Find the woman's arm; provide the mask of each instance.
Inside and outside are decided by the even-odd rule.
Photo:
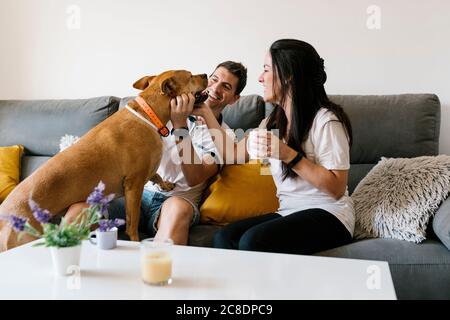
[[[337,200],[341,198],[345,193],[347,187],[348,175],[348,170],[330,170],[313,162],[305,157],[304,157],[291,168],[298,175],[320,190],[328,194]],[[257,143],[262,145],[257,148],[262,152],[257,156],[275,158],[280,160],[287,164],[296,157],[297,152],[268,131],[264,136],[260,137],[258,132],[258,138]]]
[[[209,130],[216,130],[218,134],[212,135],[216,138],[213,139],[216,147],[223,159],[225,164],[240,164],[245,163],[249,161],[249,157],[246,146],[247,137],[236,143],[225,131],[218,122],[212,111],[209,107],[204,104],[194,108],[193,113],[195,115],[200,116],[204,119]],[[217,138],[221,139],[218,142]]]
[[[301,177],[320,190],[325,192],[337,200],[341,198],[345,193],[347,187],[348,177],[348,170],[329,170],[322,166],[314,163],[305,157],[303,157],[297,164],[292,167],[292,170]],[[289,148],[293,151],[288,158],[279,159],[287,164],[291,160],[296,156],[296,151],[287,146]]]

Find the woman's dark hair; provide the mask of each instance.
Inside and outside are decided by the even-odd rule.
[[[281,95],[280,104],[275,106],[269,117],[267,124],[267,129],[278,129],[281,138],[286,136],[287,124],[287,119],[284,110],[280,107],[285,104],[287,95],[290,95],[292,99],[290,128],[287,139],[287,144],[292,148],[298,151],[302,151],[301,147],[308,137],[314,118],[321,107],[326,108],[335,114],[339,122],[343,123],[351,146],[352,142],[352,130],[350,121],[342,108],[329,99],[324,88],[327,77],[324,67],[324,61],[313,47],[309,44],[303,41],[292,39],[282,39],[273,43],[270,48],[270,52],[272,60],[273,75],[274,77],[273,82],[275,87],[275,79],[279,78],[280,93]],[[284,164],[282,164],[283,174],[283,180],[287,177],[293,178],[298,175]]]

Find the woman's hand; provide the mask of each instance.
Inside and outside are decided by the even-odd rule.
[[[171,120],[174,128],[178,128],[185,127],[188,116],[192,114],[194,102],[195,102],[195,98],[193,94],[189,93],[190,94],[183,94],[174,98],[170,101],[171,111]]]
[[[192,113],[194,115],[199,116],[203,118],[205,117],[205,113],[209,112],[213,112],[212,111],[209,106],[208,106],[203,102],[204,103],[196,104],[194,107]]]
[[[280,160],[288,164],[297,154],[297,152],[281,140],[271,132],[267,130],[256,129],[255,132],[249,142],[249,150],[255,150],[257,158],[271,158]]]

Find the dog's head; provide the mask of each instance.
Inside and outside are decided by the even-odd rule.
[[[208,95],[202,93],[206,89],[208,82],[206,74],[192,75],[191,72],[184,70],[170,70],[156,76],[146,76],[140,79],[133,84],[133,87],[144,91],[140,94],[144,99],[154,95],[156,91],[160,97],[171,99],[184,93],[184,94],[193,93],[196,99],[195,104],[205,101]]]

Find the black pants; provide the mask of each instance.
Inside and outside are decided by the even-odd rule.
[[[309,255],[318,252],[347,244],[352,240],[351,235],[344,225],[332,214],[322,209],[309,209],[294,213],[284,217],[276,213],[272,213],[243,220],[229,224],[215,234],[213,243],[214,247],[218,248],[273,252]]]

